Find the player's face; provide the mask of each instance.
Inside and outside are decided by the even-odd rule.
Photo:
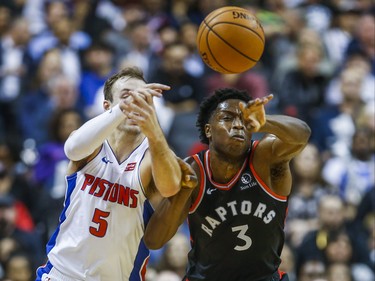
[[[206,132],[208,135],[210,142],[210,148],[223,152],[228,155],[240,156],[246,153],[250,145],[251,135],[245,128],[242,114],[239,108],[239,104],[240,100],[236,99],[231,99],[220,103],[210,119],[209,123],[206,127]]]
[[[135,90],[143,87],[147,84],[144,81],[137,79],[126,77],[120,79],[114,83],[112,91],[113,93],[113,103],[111,104],[115,105],[121,102],[122,101],[128,101],[132,102],[132,97],[129,93],[129,91]],[[124,123],[118,128],[129,131],[140,132],[140,131],[139,127],[134,124],[131,119],[125,119],[125,123]]]

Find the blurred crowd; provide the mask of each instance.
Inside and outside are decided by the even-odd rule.
[[[46,261],[45,245],[57,225],[65,193],[65,172],[68,161],[63,151],[63,145],[69,134],[87,120],[102,112],[103,84],[108,77],[125,66],[136,65],[143,70],[148,81],[163,83],[173,87],[160,99],[155,100],[161,125],[169,143],[178,156],[184,157],[202,149],[195,124],[197,108],[202,100],[218,87],[234,87],[246,90],[254,97],[261,97],[273,92],[275,97],[267,107],[268,113],[295,116],[307,122],[312,129],[312,138],[304,151],[291,162],[294,179],[286,227],[286,244],[283,250],[281,269],[288,272],[292,281],[375,281],[375,8],[372,0],[127,0],[0,0],[0,280],[15,281],[34,280],[36,268]],[[261,20],[266,38],[265,51],[259,63],[253,68],[241,74],[222,75],[211,70],[200,60],[195,39],[199,25],[207,14],[217,8],[228,5],[242,6],[252,11]],[[147,281],[178,281],[183,277],[190,245],[188,230],[186,224],[163,249],[151,252]]]

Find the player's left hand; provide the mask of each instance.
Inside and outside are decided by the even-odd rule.
[[[273,94],[271,94],[267,96],[262,98],[257,98],[254,100],[249,101],[248,103],[242,102],[240,102],[239,107],[242,113],[245,125],[247,129],[251,132],[258,132],[263,125],[265,124],[266,120],[266,116],[264,107],[269,101],[273,99]]]

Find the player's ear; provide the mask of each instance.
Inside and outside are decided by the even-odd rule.
[[[205,134],[207,138],[210,138],[211,136],[211,128],[209,124],[206,124],[205,127]]]
[[[111,104],[108,100],[104,100],[103,103],[103,108],[106,110],[110,110],[111,108]]]

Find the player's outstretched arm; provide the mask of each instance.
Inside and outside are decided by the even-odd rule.
[[[196,174],[190,165],[178,158],[178,162],[180,166],[182,174],[181,185],[181,190],[174,196],[168,198],[164,198],[156,209],[146,227],[144,238],[144,242],[149,249],[158,249],[165,245],[174,235],[177,231],[179,227],[187,217],[191,201],[191,195],[198,183]]]
[[[80,128],[75,131],[70,135],[65,144],[64,149],[65,153],[70,160],[74,161],[78,161],[83,159],[92,154],[96,149],[100,147],[103,142],[124,119],[125,117],[118,105],[106,111],[83,124]]]
[[[265,110],[265,105],[273,98],[272,94],[262,98],[258,98],[247,103],[240,103],[240,108],[243,114],[246,126],[247,129],[252,132],[259,132],[271,134],[277,137],[268,139],[272,146],[272,159],[277,161],[284,160],[289,160],[302,150],[307,143],[310,137],[311,131],[307,124],[303,121],[293,117],[282,115],[266,115]]]
[[[169,197],[174,195],[180,190],[181,172],[174,153],[169,147],[159,123],[153,102],[154,92],[158,90],[158,84],[148,84],[143,88],[137,89],[128,93],[132,96],[122,108],[125,114],[134,124],[138,125],[146,137],[148,138],[150,155],[147,155],[144,160],[143,167],[151,166],[151,173],[149,173],[148,168],[144,169],[142,167],[142,182],[147,190],[149,183],[155,186],[163,197]],[[160,93],[163,89],[159,89]]]
[[[310,137],[311,131],[308,125],[303,121],[299,119],[293,117],[282,115],[267,115],[265,124],[260,128],[260,132],[268,133],[277,137],[275,139],[270,137],[272,144],[272,155],[282,160],[290,160],[300,152],[306,145]]]

